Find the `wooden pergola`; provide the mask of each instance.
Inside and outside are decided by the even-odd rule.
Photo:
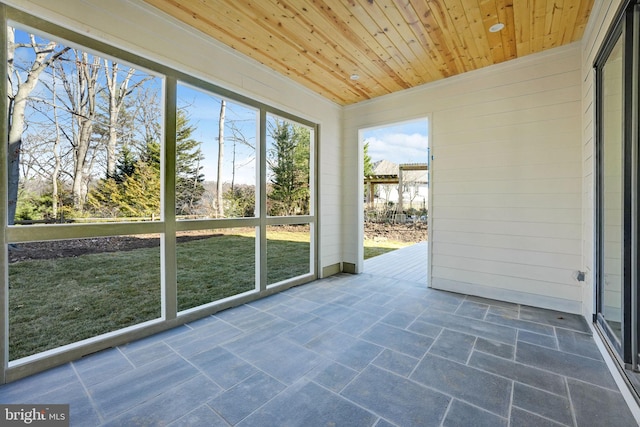
[[[373,208],[374,192],[374,186],[377,184],[398,184],[398,211],[403,212],[403,204],[402,189],[404,172],[411,171],[428,171],[428,167],[427,163],[408,163],[398,165],[398,174],[385,174],[365,176],[364,181],[367,188],[369,208]],[[427,184],[427,180],[421,183]]]

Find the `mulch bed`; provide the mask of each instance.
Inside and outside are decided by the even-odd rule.
[[[10,245],[9,250],[9,262],[44,259],[54,259],[99,253],[127,251],[143,248],[159,247],[160,240],[158,235],[149,235],[147,236],[120,236],[62,240],[58,241],[35,242],[21,243]],[[388,224],[384,223],[373,223],[367,222],[365,226],[365,239],[384,240],[393,240],[412,243],[427,240],[427,223]],[[178,243],[220,236],[224,233],[214,233],[207,230],[184,233],[177,237]]]

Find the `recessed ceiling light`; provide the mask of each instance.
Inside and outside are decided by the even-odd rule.
[[[350,77],[351,80],[355,81],[359,79],[361,77],[357,74],[352,74]]]
[[[492,25],[489,29],[489,31],[493,33],[501,31],[505,26],[503,23],[499,23]]]

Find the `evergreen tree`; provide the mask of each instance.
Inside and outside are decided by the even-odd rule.
[[[189,125],[187,117],[183,110],[178,110],[177,118],[176,155],[176,215],[189,215],[195,213],[199,202],[205,190],[203,183],[205,177],[202,173],[204,156],[200,147],[201,143],[192,138],[193,131],[195,130],[195,126]]]
[[[271,190],[268,195],[269,204],[268,209],[270,215],[284,215],[307,214],[309,210],[310,189],[309,184],[310,132],[306,128],[283,121],[276,120],[272,133],[273,147],[268,154],[272,176],[270,180],[271,184]]]
[[[99,181],[95,189],[90,192],[87,203],[97,215],[108,217],[157,217],[160,213],[161,144],[157,141],[148,140],[138,155],[125,146],[120,151],[114,176]],[[203,157],[200,147],[200,143],[191,138],[194,128],[189,126],[184,114],[179,114],[177,123],[176,170],[176,214],[190,214],[197,205],[204,191],[201,161]]]

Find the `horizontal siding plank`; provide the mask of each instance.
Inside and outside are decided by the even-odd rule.
[[[569,209],[543,208],[545,207],[533,208],[499,208],[489,207],[483,208],[475,207],[464,209],[457,207],[444,207],[440,206],[433,213],[434,221],[443,218],[462,220],[475,220],[504,222],[509,221],[540,223],[581,224],[582,220],[582,212],[581,208]]]
[[[439,244],[439,252],[441,255],[454,256],[471,259],[508,262],[508,263],[536,266],[544,266],[564,269],[571,268],[576,269],[580,266],[581,258],[580,254],[566,254],[512,249],[494,248],[464,244],[453,244],[444,242]]]
[[[520,250],[526,250],[553,254],[576,255],[580,254],[580,239],[565,239],[530,236],[520,236],[493,234],[486,233],[481,230],[474,233],[456,231],[434,230],[433,235],[434,244],[450,244],[471,245],[489,250],[493,249]]]
[[[515,176],[519,179],[533,179],[544,177],[551,179],[562,178],[573,178],[582,176],[582,163],[575,161],[573,162],[532,164],[488,166],[480,164],[473,168],[442,168],[437,170],[433,177],[440,183],[447,182],[457,182],[466,181],[470,179],[476,179],[490,181],[508,179]],[[573,157],[575,150],[566,150]]]
[[[462,270],[458,268],[453,268],[433,266],[433,279],[438,278],[480,285],[514,291],[524,292],[532,294],[544,295],[552,297],[576,301],[580,301],[580,286],[546,282],[538,280],[511,277],[498,274],[485,273],[473,271]]]
[[[468,193],[479,194],[514,194],[531,193],[535,194],[542,193],[553,193],[558,194],[579,192],[581,188],[581,177],[574,178],[552,179],[513,180],[509,181],[484,181],[450,182],[438,183],[434,188],[435,197],[440,194],[464,194]]]
[[[540,266],[480,259],[457,256],[442,255],[438,254],[433,256],[433,266],[434,270],[439,267],[455,269],[468,272],[492,274],[520,279],[525,279],[566,285],[570,286],[574,285],[575,280],[572,276],[572,272],[578,269],[579,266],[568,266],[564,268],[556,268],[545,266]]]
[[[536,208],[542,206],[547,206],[559,209],[573,209],[581,206],[581,194],[509,194],[507,198],[504,194],[472,194],[438,194],[438,202],[436,210],[442,207],[450,207],[454,206],[467,208],[472,207],[487,208],[485,207],[506,208]]]
[[[581,229],[580,225],[570,224],[539,223],[523,222],[514,222],[472,221],[441,218],[433,223],[434,230],[453,231],[472,233],[480,230],[485,233],[492,234],[498,234],[516,236],[523,236],[581,240]],[[434,250],[434,254],[437,254],[437,246]]]

